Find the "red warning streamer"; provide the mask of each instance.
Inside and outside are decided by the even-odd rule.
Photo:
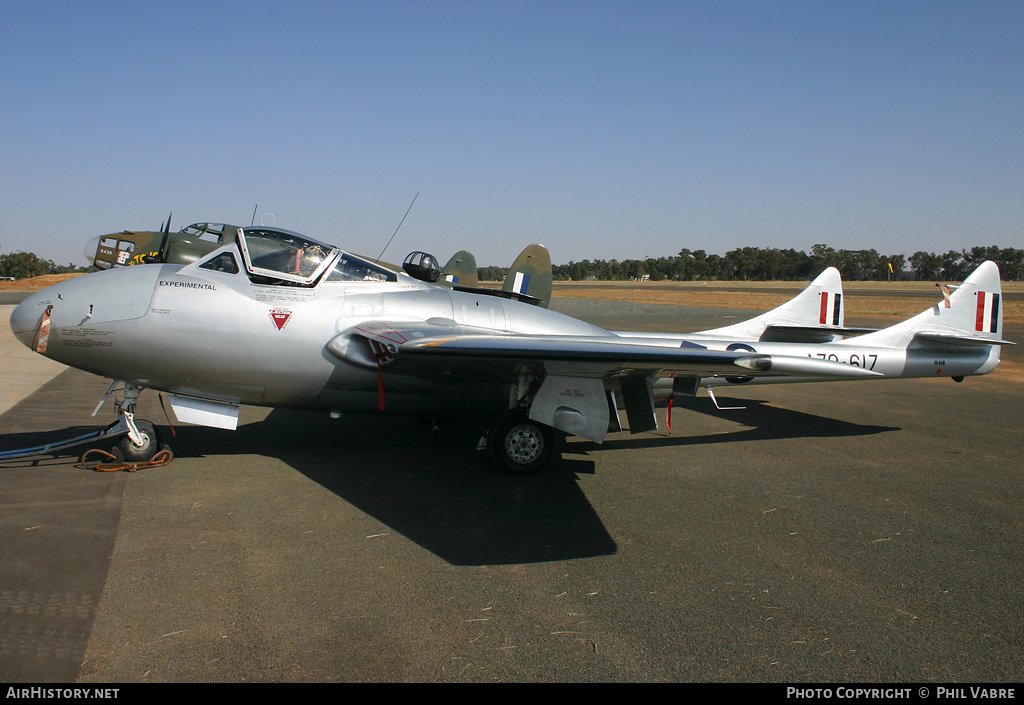
[[[390,358],[388,351],[384,346],[376,341],[370,341],[377,362],[378,382],[378,408],[381,413],[386,412],[385,393],[382,370],[383,362]]]

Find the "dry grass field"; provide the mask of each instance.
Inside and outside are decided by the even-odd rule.
[[[0,281],[0,291],[8,291],[12,292],[25,291],[35,291],[52,285],[82,275],[75,273],[67,274],[45,275],[28,279],[13,281]]]
[[[586,298],[703,307],[737,308],[765,311],[780,305],[794,296],[808,282],[661,282],[555,282],[553,296],[565,298]],[[851,316],[889,316],[905,318],[915,315],[942,298],[939,289],[932,282],[843,282],[846,299],[846,315]],[[1024,290],[1024,282],[1003,282],[1004,293],[1017,295],[1004,302],[1004,323],[1024,323],[1024,301],[1020,300]]]

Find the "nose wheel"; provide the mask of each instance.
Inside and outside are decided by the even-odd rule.
[[[488,439],[488,448],[492,457],[499,469],[508,474],[519,475],[533,474],[545,468],[556,454],[556,435],[551,427],[530,419],[527,410],[517,409],[498,420],[491,430]]]
[[[131,431],[117,442],[116,447],[125,461],[133,463],[149,462],[161,448],[159,434],[153,424],[146,420],[133,421],[137,434],[137,440],[133,439]]]
[[[124,383],[114,380],[97,406],[94,414],[98,411],[108,397],[116,391],[124,391],[124,398],[120,401],[115,401],[115,406],[120,417],[120,425],[127,433],[118,441],[112,450],[126,462],[132,464],[148,463],[162,450],[160,436],[153,423],[147,420],[136,420],[134,413],[142,388],[128,383]],[[119,390],[118,384],[124,384]]]

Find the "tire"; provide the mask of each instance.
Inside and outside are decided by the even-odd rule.
[[[146,420],[135,421],[136,427],[142,436],[144,442],[141,447],[135,446],[127,435],[121,438],[116,445],[125,461],[134,463],[147,462],[160,450],[160,439],[155,427],[152,423]]]
[[[488,444],[491,455],[500,470],[506,474],[519,475],[533,474],[543,469],[550,463],[556,452],[556,436],[552,428],[544,424],[531,420],[525,410],[516,410],[498,420],[491,430]]]

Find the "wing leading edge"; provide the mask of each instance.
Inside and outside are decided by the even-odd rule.
[[[600,338],[573,336],[558,337],[466,335],[446,337],[420,338],[403,343],[397,351],[403,355],[444,358],[450,361],[487,359],[499,365],[503,361],[511,365],[527,362],[538,363],[555,363],[577,369],[580,375],[610,377],[633,372],[644,372],[652,376],[667,377],[681,373],[706,377],[735,374],[754,375],[790,375],[828,378],[877,377],[878,373],[841,363],[816,358],[707,350],[699,347],[666,347],[631,343],[626,338],[621,342]]]

